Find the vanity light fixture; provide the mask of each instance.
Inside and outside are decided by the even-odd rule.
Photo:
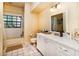
[[[50,10],[52,12],[56,9],[57,9],[61,8],[61,4],[59,3],[57,4],[56,5],[51,7]]]
[[[49,9],[51,10],[49,11],[53,12],[55,8],[56,7],[53,7]]]
[[[57,9],[60,9],[62,7],[60,3],[58,4],[57,5]]]

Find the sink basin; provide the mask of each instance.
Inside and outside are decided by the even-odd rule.
[[[50,32],[43,32],[41,33],[48,34],[53,34]]]

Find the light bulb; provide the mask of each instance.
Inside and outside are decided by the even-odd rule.
[[[54,7],[49,10],[52,12],[53,12],[55,8],[56,7]]]
[[[50,10],[52,13],[53,9],[53,8],[51,8]]]
[[[57,7],[58,9],[61,8],[61,4],[58,4]]]

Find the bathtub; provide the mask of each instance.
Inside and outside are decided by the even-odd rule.
[[[15,45],[22,44],[23,44],[23,39],[25,38],[11,38],[13,39],[8,39],[4,41],[4,44],[6,47]]]

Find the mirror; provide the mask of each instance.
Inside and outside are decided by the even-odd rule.
[[[63,27],[63,13],[58,14],[53,16],[51,16],[51,31],[62,32],[64,32]]]

